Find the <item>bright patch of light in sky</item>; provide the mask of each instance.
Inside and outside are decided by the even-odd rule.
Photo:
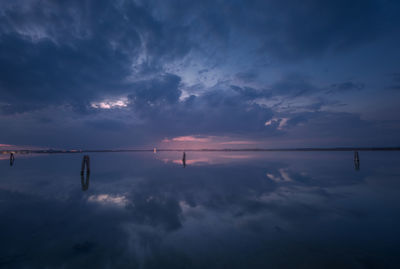
[[[203,143],[210,142],[210,138],[203,138],[192,136],[181,136],[179,137],[175,137],[171,139],[165,139],[161,142],[167,143],[172,142],[198,142]]]
[[[266,122],[265,121],[265,126],[269,126],[275,123],[279,124],[278,125],[277,129],[280,130],[282,130],[285,125],[286,125],[288,120],[290,119],[288,118],[272,118],[272,119]]]
[[[100,102],[92,102],[91,105],[92,108],[101,109],[105,109],[122,108],[127,107],[129,102],[127,98],[126,97],[115,100],[104,100]]]

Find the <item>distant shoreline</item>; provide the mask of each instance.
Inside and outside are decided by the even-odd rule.
[[[299,152],[322,151],[400,151],[400,147],[332,147],[328,148],[275,148],[277,149],[269,148],[258,148],[236,149],[173,149],[156,149],[156,152],[173,152],[177,151],[182,152],[182,151],[193,152]],[[100,150],[54,150],[50,149],[48,150],[0,150],[1,154],[8,154],[12,153],[21,154],[50,154],[73,153],[91,153],[102,152],[106,153],[119,152],[154,152],[154,149],[134,149]]]

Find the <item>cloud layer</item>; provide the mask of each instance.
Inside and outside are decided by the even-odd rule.
[[[298,145],[368,145],[399,144],[399,118],[390,116],[398,112],[397,75],[399,71],[397,47],[400,43],[395,31],[400,22],[395,14],[400,8],[396,1],[333,1],[323,2],[310,0],[300,5],[295,1],[204,1],[200,3],[173,1],[63,1],[19,1],[0,3],[0,125],[8,127],[0,135],[1,143],[59,147],[132,147],[158,144],[179,137],[212,137],[223,144],[232,141],[256,141],[260,145]],[[368,109],[372,103],[376,103],[377,111],[373,117]],[[371,64],[362,64],[366,59]]]

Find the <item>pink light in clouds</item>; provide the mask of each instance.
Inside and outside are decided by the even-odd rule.
[[[3,147],[14,147],[14,145],[6,144],[0,144],[0,148]]]
[[[165,138],[160,142],[164,144],[160,147],[182,148],[187,149],[191,149],[212,148],[216,149],[221,148],[227,148],[231,147],[235,148],[246,147],[254,147],[262,144],[263,141],[259,141],[245,138],[222,136],[216,136],[194,135],[189,135],[187,136],[179,136],[171,138]]]
[[[211,139],[209,138],[202,138],[191,136],[182,136],[178,137],[175,137],[171,139],[165,139],[161,141],[166,143],[170,142],[195,142],[206,143],[211,141]]]
[[[251,144],[256,144],[259,142],[255,141],[247,140],[243,140],[241,141],[232,141],[222,142],[219,144],[232,145],[236,145]]]
[[[39,150],[44,148],[33,146],[20,145],[4,144],[0,144],[0,150]]]

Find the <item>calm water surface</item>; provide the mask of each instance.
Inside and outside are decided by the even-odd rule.
[[[186,152],[186,168],[182,164],[182,152],[165,153],[106,153],[90,154],[91,172],[89,179],[80,177],[80,169],[83,155],[77,154],[26,156],[16,155],[14,166],[10,166],[8,156],[3,155],[0,164],[0,268],[400,268],[400,152],[360,152],[360,171],[354,169],[353,152],[306,152],[232,153],[222,152],[202,153]]]

